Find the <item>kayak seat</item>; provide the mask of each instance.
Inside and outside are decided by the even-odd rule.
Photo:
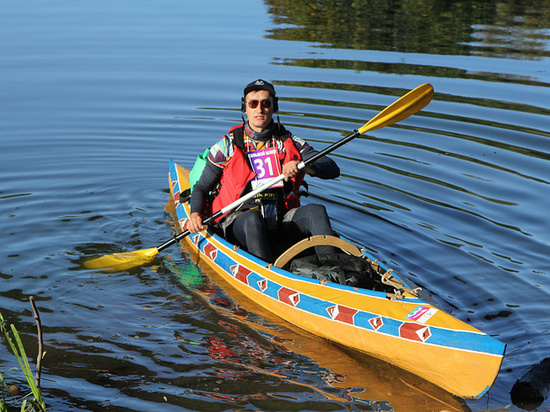
[[[275,261],[274,266],[285,269],[295,274],[319,280],[322,283],[331,282],[345,285],[390,293],[393,292],[393,288],[383,283],[380,276],[367,259],[356,246],[342,239],[332,236],[324,236],[320,235],[305,239],[297,243],[286,251]],[[343,251],[326,255],[306,254],[302,252],[319,245],[335,247]]]
[[[335,236],[321,235],[317,235],[301,240],[282,253],[276,260],[273,265],[280,268],[284,268],[287,263],[302,252],[310,248],[321,245],[326,246],[332,246],[340,249],[354,256],[362,256],[361,250],[354,245],[342,239]]]

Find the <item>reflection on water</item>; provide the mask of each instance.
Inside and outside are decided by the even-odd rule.
[[[0,258],[0,311],[21,330],[28,353],[36,353],[36,331],[27,298],[34,295],[42,315],[47,355],[43,364],[43,390],[51,410],[303,410],[410,410],[480,410],[502,408],[518,411],[508,396],[513,383],[548,353],[548,278],[550,271],[546,194],[549,187],[548,69],[550,5],[549,1],[355,2],[226,2],[211,0],[194,5],[164,0],[158,3],[134,2],[130,10],[124,3],[56,3],[2,4],[0,83],[5,98],[0,99],[0,221],[4,244]],[[226,295],[214,275],[203,270],[188,280],[195,267],[175,246],[144,267],[113,273],[82,269],[81,262],[90,256],[155,247],[171,236],[162,209],[168,197],[167,172],[170,157],[190,168],[194,157],[240,120],[239,101],[243,85],[260,76],[273,81],[280,97],[280,121],[319,150],[359,127],[407,91],[425,82],[435,87],[434,100],[423,111],[402,122],[358,138],[331,154],[343,172],[337,181],[309,180],[312,201],[325,203],[337,230],[433,293],[453,314],[507,343],[508,350],[502,370],[488,395],[477,401],[462,402],[384,364],[343,350],[282,323],[242,297]],[[3,342],[0,346],[0,373],[24,386],[13,367],[17,366]]]
[[[464,403],[431,384],[406,372],[370,357],[338,347],[322,339],[317,338],[274,316],[246,297],[235,292],[232,298],[220,290],[220,286],[231,292],[231,287],[219,276],[205,265],[198,268],[193,262],[198,258],[192,255],[190,260],[176,265],[166,259],[165,264],[183,285],[190,288],[222,317],[219,323],[234,339],[230,347],[215,337],[201,343],[181,337],[177,338],[191,350],[197,346],[207,347],[209,357],[232,366],[221,371],[223,377],[233,380],[241,380],[251,374],[259,374],[277,378],[288,384],[302,386],[308,391],[315,391],[331,401],[347,404],[352,411],[368,405],[373,409],[383,411],[391,404],[391,410],[399,411],[420,410],[438,410],[445,407],[455,411],[465,411],[470,410]],[[306,357],[298,361],[288,356],[291,352]],[[275,394],[263,394],[262,399],[271,397]],[[243,397],[233,397],[232,401],[239,400]],[[304,374],[309,377],[304,380]]]
[[[294,2],[287,0],[266,0],[274,22],[280,25],[268,30],[270,37],[279,40],[305,41],[313,44],[320,43],[327,47],[346,49],[391,51],[407,53],[424,53],[434,55],[471,55],[525,59],[536,59],[549,56],[548,43],[549,39],[548,26],[550,7],[548,1],[450,1],[390,1],[356,0],[335,3],[331,1],[303,2]]]

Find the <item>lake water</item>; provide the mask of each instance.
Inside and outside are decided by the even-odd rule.
[[[509,393],[514,383],[533,365],[550,356],[550,220],[550,1],[416,1],[293,2],[284,0],[124,1],[30,1],[0,3],[0,217],[2,248],[0,255],[0,312],[21,331],[30,357],[35,358],[38,340],[28,296],[34,296],[41,314],[46,354],[43,364],[42,389],[50,410],[172,411],[324,411],[525,410],[511,402]],[[424,82],[435,87],[434,100],[418,115],[350,142],[332,154],[343,172],[337,181],[310,180],[310,200],[327,204],[335,229],[434,294],[453,314],[507,344],[507,354],[493,388],[480,400],[461,401],[390,366],[312,337],[263,312],[251,302],[227,292],[211,272],[197,270],[176,246],[164,252],[151,265],[113,274],[82,268],[87,257],[158,246],[172,235],[163,208],[168,199],[168,159],[191,168],[195,157],[240,121],[239,103],[244,85],[259,77],[273,82],[280,97],[280,119],[288,128],[319,150],[359,127],[400,96]],[[5,342],[0,343],[0,372],[9,380],[25,385]],[[549,410],[547,400],[537,410]]]

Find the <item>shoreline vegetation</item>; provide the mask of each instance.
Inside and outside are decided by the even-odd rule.
[[[24,394],[18,384],[9,382],[24,382],[18,377],[12,377],[7,381],[6,374],[0,373],[0,412],[6,412],[13,410],[13,406],[20,405],[20,411],[25,412],[35,411],[39,412],[46,411],[46,405],[40,389],[41,369],[41,362],[44,357],[42,331],[39,313],[36,306],[33,295],[29,299],[33,308],[34,318],[37,324],[38,336],[38,353],[36,365],[36,375],[33,374],[25,349],[20,336],[14,324],[9,324],[0,312],[0,336],[2,340],[6,342],[17,360],[26,380],[30,393]],[[12,371],[17,370],[17,368],[12,368],[7,372],[11,374]]]

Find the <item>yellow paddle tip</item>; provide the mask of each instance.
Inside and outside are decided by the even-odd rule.
[[[93,259],[84,262],[83,266],[88,269],[100,269],[116,271],[129,269],[149,263],[158,253],[158,249],[156,248],[142,250],[129,252],[125,252],[108,255]]]
[[[403,96],[387,107],[358,130],[360,134],[394,124],[416,113],[422,109],[431,101],[434,94],[434,90],[432,85],[428,83],[425,83],[408,92],[407,94]]]

